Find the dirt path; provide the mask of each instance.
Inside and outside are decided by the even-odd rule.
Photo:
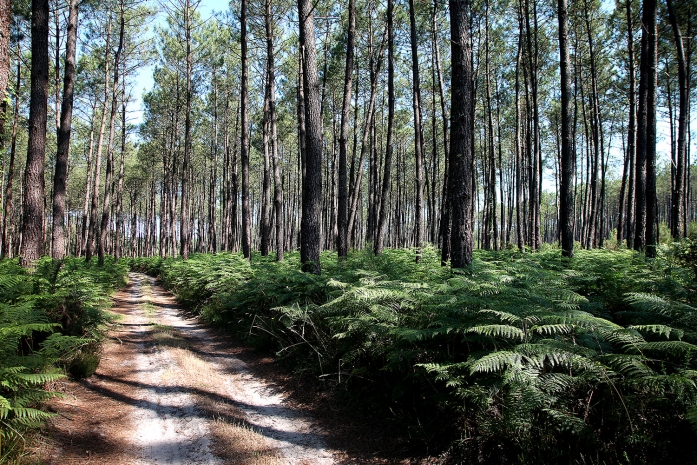
[[[184,314],[170,295],[155,283],[154,279],[141,274],[130,274],[130,285],[115,296],[114,311],[123,317],[105,348],[101,363],[95,375],[81,383],[61,383],[56,387],[65,391],[65,397],[52,401],[51,408],[58,414],[51,422],[48,436],[41,448],[46,462],[52,464],[97,463],[101,465],[130,464],[216,465],[221,464],[331,464],[337,462],[325,443],[325,435],[312,419],[286,401],[285,395],[240,358],[224,339]]]

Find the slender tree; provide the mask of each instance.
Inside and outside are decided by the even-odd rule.
[[[394,0],[388,0],[387,7],[388,49],[388,56],[387,69],[388,73],[387,84],[388,111],[387,130],[387,138],[384,162],[381,193],[377,221],[376,237],[374,244],[374,252],[377,256],[382,253],[386,225],[388,217],[388,210],[390,203],[391,171],[392,165],[392,159],[394,148],[394,119],[395,113],[394,70],[395,37],[394,28]]]
[[[636,197],[635,230],[634,249],[647,252],[647,256],[655,255],[656,237],[655,228],[656,212],[655,169],[656,137],[656,81],[657,77],[656,68],[657,57],[656,36],[656,0],[643,0],[640,68],[637,152],[635,173],[636,185],[635,189]]]
[[[251,259],[251,226],[249,172],[249,138],[248,115],[248,67],[247,18],[247,0],[241,0],[240,28],[241,32],[241,66],[242,70],[241,77],[241,103],[240,107],[241,115],[241,130],[240,153],[242,184],[242,250],[245,258]]]
[[[415,13],[414,0],[409,0],[410,31],[412,63],[412,73],[414,125],[415,168],[416,172],[415,181],[415,234],[416,262],[418,263],[421,258],[424,232],[422,215],[423,207],[423,153],[424,149],[422,120],[421,99],[417,37],[416,22]]]
[[[49,0],[32,0],[31,39],[32,60],[31,65],[31,87],[27,159],[24,177],[25,186],[23,207],[22,240],[20,255],[21,264],[26,267],[32,267],[34,262],[45,253],[44,192],[44,169],[46,146],[46,133],[48,102],[49,58],[48,42],[49,30]]]
[[[682,35],[674,8],[672,0],[666,0],[669,19],[673,32],[676,49],[678,70],[679,102],[678,127],[678,135],[676,151],[676,170],[675,181],[671,199],[671,234],[674,239],[680,239],[684,228],[684,216],[683,205],[685,170],[685,163],[687,156],[687,138],[688,124],[687,117],[689,109],[688,72]]]
[[[190,189],[189,187],[191,155],[192,148],[191,135],[192,85],[192,12],[200,2],[200,0],[194,4],[189,0],[184,0],[183,10],[184,16],[184,26],[186,53],[185,125],[184,126],[184,153],[181,174],[181,203],[180,226],[180,255],[185,259],[187,258],[190,250],[190,222],[189,203]]]
[[[300,245],[302,269],[306,272],[320,274],[321,225],[322,175],[322,122],[320,104],[320,87],[318,82],[313,7],[311,0],[298,0],[299,33],[302,58],[302,75],[304,92],[305,132],[305,173],[302,186],[302,212]]]
[[[109,133],[107,143],[107,156],[102,214],[98,237],[98,264],[102,267],[105,259],[111,214],[111,201],[113,189],[112,182],[114,171],[114,156],[113,143],[115,135],[115,120],[118,108],[119,70],[124,47],[125,35],[125,6],[122,1],[120,5],[119,32],[119,40],[116,52],[114,56],[113,76],[111,98],[110,97],[111,106],[109,114]]]
[[[97,142],[96,147],[97,151],[93,174],[93,178],[92,195],[90,203],[90,211],[88,235],[86,244],[85,257],[86,262],[91,261],[95,248],[95,239],[99,233],[97,230],[98,200],[100,180],[100,174],[104,133],[106,125],[107,112],[107,108],[109,100],[109,81],[110,59],[112,16],[112,12],[109,8],[107,12],[108,17],[104,56],[104,93],[102,105],[101,118]]]
[[[16,154],[17,125],[19,114],[19,94],[21,86],[21,68],[22,60],[17,60],[15,92],[12,131],[10,149],[10,157],[7,172],[7,178],[5,186],[4,208],[2,222],[2,248],[0,251],[0,258],[11,257],[11,239],[8,231],[9,225],[12,221],[12,216],[14,208],[13,201],[13,185],[15,168]],[[18,42],[17,51],[18,55],[22,52]]]
[[[560,225],[562,256],[572,258],[574,254],[574,227],[573,220],[574,208],[573,181],[575,169],[575,156],[572,145],[572,134],[571,79],[569,42],[569,29],[568,6],[567,0],[558,0],[559,43],[560,51],[561,99],[561,166],[560,199]]]
[[[469,30],[470,0],[449,0],[450,10],[451,48],[452,63],[450,160],[449,165],[449,198],[452,221],[451,246],[451,268],[462,268],[471,264],[473,249],[473,187],[472,183],[473,161],[472,145],[473,141],[473,118],[472,57]]]
[[[53,220],[51,254],[54,259],[61,259],[65,256],[67,240],[64,221],[66,208],[66,198],[68,167],[68,159],[70,146],[75,77],[75,66],[79,4],[78,0],[70,0],[67,30],[63,87],[63,99],[61,107],[60,120],[57,137],[57,150],[54,179],[53,194],[53,209],[52,216]]]
[[[341,127],[338,170],[338,230],[337,247],[339,257],[346,257],[348,253],[348,238],[349,230],[347,192],[347,167],[350,109],[352,86],[352,78],[354,67],[354,44],[356,24],[355,13],[355,0],[349,0],[348,11],[348,22],[345,71],[343,101],[341,119]]]

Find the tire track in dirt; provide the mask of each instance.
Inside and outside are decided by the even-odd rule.
[[[208,329],[182,311],[172,296],[146,275],[131,273],[129,286],[116,295],[114,311],[123,317],[104,350],[103,361],[94,376],[81,383],[64,383],[63,390],[69,393],[66,399],[54,401],[50,406],[60,415],[51,421],[48,464],[99,463],[103,465],[143,464],[174,465],[263,464],[329,465],[335,463],[334,454],[325,445],[325,434],[307,415],[289,406],[285,395],[262,377],[255,375],[255,368],[237,357],[224,336]]]

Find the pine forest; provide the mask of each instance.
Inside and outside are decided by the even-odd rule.
[[[56,415],[45,403],[57,397],[55,384],[92,377],[119,321],[111,294],[151,276],[205,322],[276,360],[287,370],[343,406],[389,418],[395,445],[384,456],[399,463],[596,464],[697,463],[697,160],[693,160],[692,76],[696,74],[697,0],[346,0],[230,0],[0,0],[0,463],[22,464],[27,450],[26,432],[40,435]]]

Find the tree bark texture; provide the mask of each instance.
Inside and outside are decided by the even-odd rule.
[[[20,254],[20,261],[23,267],[31,267],[36,260],[45,253],[44,198],[44,169],[46,146],[46,133],[48,102],[49,60],[48,40],[49,32],[49,0],[32,0],[31,41],[32,60],[31,65],[31,87],[28,143],[27,158],[24,179],[25,192],[23,206],[22,243]]]
[[[298,10],[300,21],[300,44],[302,56],[304,98],[305,106],[305,173],[303,177],[302,198],[301,242],[300,246],[302,267],[303,271],[317,274],[321,273],[320,259],[321,237],[320,223],[321,219],[322,184],[322,122],[320,106],[320,91],[317,72],[317,65],[314,26],[314,18],[312,2],[308,0],[298,0]]]
[[[571,259],[574,255],[574,225],[573,218],[574,210],[573,179],[575,171],[575,156],[572,145],[572,123],[573,125],[571,106],[571,79],[569,42],[568,0],[558,0],[559,41],[560,51],[561,99],[561,164],[560,201],[560,226],[562,255]]]
[[[66,235],[65,228],[66,198],[68,167],[68,159],[70,147],[72,116],[74,94],[77,33],[79,5],[78,0],[70,0],[67,33],[63,86],[63,101],[61,106],[60,121],[57,137],[57,151],[54,178],[53,197],[53,209],[52,249],[51,254],[54,259],[62,259],[66,252]]]
[[[450,18],[452,69],[451,106],[451,129],[449,175],[450,206],[452,218],[451,249],[451,268],[462,268],[472,263],[473,243],[473,208],[472,197],[473,193],[472,176],[473,167],[472,138],[473,119],[472,70],[472,57],[469,34],[470,0],[450,0]]]

